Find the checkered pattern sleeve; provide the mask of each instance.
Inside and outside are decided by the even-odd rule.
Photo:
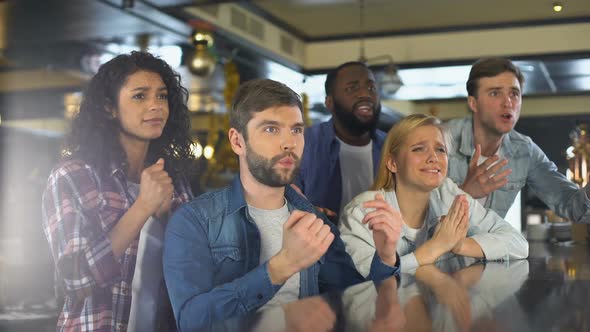
[[[108,235],[102,227],[105,223],[105,211],[117,212],[117,206],[103,208],[105,204],[116,204],[116,202],[103,199],[109,193],[104,193],[99,190],[100,179],[90,166],[80,163],[71,162],[63,164],[54,170],[50,176],[43,197],[43,226],[45,234],[48,240],[58,273],[64,283],[66,290],[70,296],[81,299],[91,294],[93,287],[107,287],[120,280],[122,272],[120,264],[114,255]]]

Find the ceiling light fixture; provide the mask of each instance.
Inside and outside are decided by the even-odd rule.
[[[210,33],[195,31],[192,33],[191,40],[195,48],[193,56],[189,58],[187,66],[191,73],[200,77],[208,77],[214,72],[216,65],[216,60],[209,50],[209,49],[213,44],[213,38]]]
[[[359,55],[359,61],[367,64],[379,62],[377,60],[387,60],[387,64],[383,73],[379,75],[378,84],[381,94],[387,97],[390,97],[396,93],[401,87],[403,83],[399,75],[398,70],[393,58],[390,54],[386,54],[373,57],[367,58],[365,54],[364,31],[365,28],[364,23],[365,7],[364,0],[359,0],[359,40],[360,44]]]
[[[553,3],[553,11],[556,12],[561,12],[563,10],[563,6],[560,2],[557,2]]]

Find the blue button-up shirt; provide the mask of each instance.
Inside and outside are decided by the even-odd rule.
[[[512,130],[502,140],[501,150],[504,158],[509,159],[506,168],[513,170],[508,176],[508,183],[501,188],[491,193],[486,203],[486,207],[494,211],[504,218],[519,191],[526,185],[552,210],[561,216],[576,222],[590,222],[590,201],[586,195],[587,188],[580,188],[559,172],[555,164],[548,159],[545,154],[529,137]],[[449,152],[448,177],[458,184],[462,184],[466,177],[470,161],[475,149],[474,145],[472,117],[453,120],[446,123],[452,140]]]
[[[302,191],[311,203],[315,206],[327,208],[337,213],[339,213],[342,202],[342,181],[339,156],[340,152],[340,143],[336,136],[332,118],[331,120],[310,127],[305,130],[305,144],[300,171],[294,182]],[[381,154],[381,150],[387,134],[379,130],[375,130],[371,137],[372,141],[372,155],[374,174],[377,174]]]
[[[204,194],[181,207],[172,217],[167,227],[164,250],[164,273],[178,328],[183,331],[190,331],[233,316],[245,314],[259,308],[274,296],[282,285],[272,285],[268,271],[268,261],[260,265],[260,237],[258,229],[248,213],[240,178],[236,177],[231,185],[221,190]],[[380,280],[399,273],[399,259],[396,267],[391,267],[383,263],[378,256],[374,256],[370,274],[366,279],[358,273],[339,236],[338,230],[323,215],[319,214],[332,229],[335,239],[324,256],[317,262],[300,273],[300,298],[314,295],[331,290],[341,289],[366,280]],[[296,209],[314,213],[313,206],[288,185],[285,189],[285,196],[290,210]]]

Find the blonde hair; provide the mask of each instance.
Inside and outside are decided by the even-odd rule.
[[[422,114],[413,114],[404,118],[393,127],[388,133],[382,149],[380,164],[373,184],[371,190],[395,190],[395,174],[388,169],[387,164],[390,157],[397,154],[410,133],[416,128],[424,126],[435,126],[440,130],[448,152],[449,140],[445,130],[442,125],[440,120],[433,116]]]

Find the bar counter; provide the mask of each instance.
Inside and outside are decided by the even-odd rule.
[[[590,247],[585,243],[558,243],[530,242],[530,257],[526,260],[487,262],[469,258],[457,257],[431,265],[421,267],[411,273],[403,273],[399,279],[391,278],[378,283],[368,282],[353,286],[341,292],[312,297],[222,322],[217,322],[201,330],[206,331],[444,331],[590,331]],[[4,307],[4,311],[0,310],[0,331],[54,331],[59,308],[49,310],[46,306],[21,310]],[[48,274],[42,278],[52,278]]]
[[[399,279],[391,278],[380,283],[368,282],[353,286],[340,293],[326,294],[301,300],[285,305],[256,312],[251,315],[213,324],[202,331],[519,331],[590,331],[590,247],[585,243],[556,243],[530,242],[530,257],[526,260],[486,262],[469,258],[457,257],[402,274]]]

